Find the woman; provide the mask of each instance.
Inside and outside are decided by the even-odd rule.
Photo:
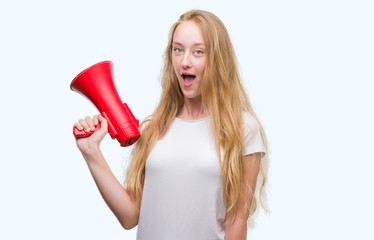
[[[141,137],[133,148],[132,159],[126,175],[125,189],[116,179],[109,168],[99,148],[100,143],[107,132],[107,121],[100,116],[87,117],[74,124],[79,130],[91,131],[100,121],[102,125],[101,130],[87,138],[77,139],[77,145],[84,157],[96,183],[104,199],[125,229],[130,229],[138,225],[138,239],[205,239],[246,239],[247,231],[247,222],[258,207],[258,199],[262,203],[263,188],[266,182],[267,144],[264,132],[251,106],[240,81],[234,51],[226,29],[221,21],[214,15],[205,11],[194,10],[184,13],[177,22],[172,26],[166,51],[162,85],[163,89],[160,102],[153,115],[143,123]]]

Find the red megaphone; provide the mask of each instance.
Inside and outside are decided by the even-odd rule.
[[[88,98],[97,107],[101,114],[108,122],[108,131],[113,139],[116,137],[122,147],[129,146],[136,142],[140,136],[140,133],[138,129],[139,124],[139,120],[136,119],[127,105],[128,104],[122,102],[115,87],[112,71],[113,65],[112,61],[105,61],[96,64],[86,69],[76,76],[71,83],[70,88]],[[98,130],[100,128],[99,124],[94,131],[87,133],[82,130],[81,131],[74,127],[73,132],[76,137],[85,137],[89,136]]]

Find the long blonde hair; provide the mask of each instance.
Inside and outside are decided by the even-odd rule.
[[[223,183],[224,200],[229,221],[233,220],[236,214],[238,201],[241,197],[243,173],[242,156],[244,147],[242,142],[243,134],[242,111],[250,112],[259,124],[263,141],[267,150],[267,140],[263,129],[252,107],[241,83],[234,50],[227,31],[224,25],[214,14],[200,10],[191,10],[180,16],[180,18],[172,27],[169,34],[169,39],[165,54],[165,61],[161,80],[162,86],[162,93],[160,102],[152,116],[145,126],[142,135],[135,145],[132,152],[132,159],[126,174],[125,186],[127,190],[135,200],[140,210],[145,174],[145,165],[149,154],[156,141],[164,135],[184,103],[184,98],[177,79],[172,63],[172,52],[173,36],[176,29],[181,22],[191,20],[195,22],[202,32],[207,54],[207,61],[201,87],[202,104],[205,112],[211,117],[213,134],[215,138],[217,153],[221,162],[221,171]],[[268,153],[262,156],[256,190],[251,189],[253,196],[250,204],[246,206],[249,218],[256,212],[258,200],[266,211],[264,186],[267,180],[267,163]],[[220,154],[219,148],[223,149],[224,155]]]

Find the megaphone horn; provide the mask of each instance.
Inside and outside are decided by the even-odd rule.
[[[110,61],[103,61],[91,66],[80,73],[75,77],[71,83],[70,88],[86,97],[95,105],[102,115],[108,122],[108,131],[112,138],[116,138],[123,147],[131,145],[137,141],[140,136],[140,133],[138,128],[139,124],[139,120],[136,119],[127,105],[128,104],[122,102],[119,96],[114,83],[112,69],[114,64]],[[82,130],[81,131],[74,127],[73,134],[77,137],[86,137],[91,135],[101,127],[97,126],[95,131],[87,133]]]

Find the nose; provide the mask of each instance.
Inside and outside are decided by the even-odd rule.
[[[187,53],[183,55],[182,66],[182,68],[187,69],[192,67],[191,57],[190,54]]]

